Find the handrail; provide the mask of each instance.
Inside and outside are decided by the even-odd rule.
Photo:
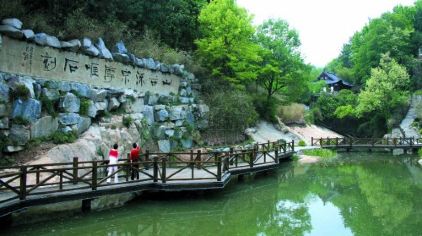
[[[108,185],[106,182],[115,177],[126,180],[115,185],[131,182],[141,182],[150,181],[156,183],[164,183],[175,181],[209,180],[216,181],[221,181],[226,174],[232,171],[242,169],[253,171],[255,167],[278,163],[281,154],[290,154],[294,152],[294,142],[280,141],[257,144],[247,149],[236,149],[232,148],[227,152],[203,152],[199,151],[160,153],[151,153],[147,151],[141,154],[139,162],[131,163],[128,158],[122,159],[116,164],[110,165],[107,160],[81,161],[76,157],[70,162],[0,167],[0,198],[0,204],[15,199],[25,200],[28,196],[90,188],[94,190]],[[117,168],[109,176],[106,169],[111,167]],[[139,174],[139,178],[131,180],[132,173]],[[9,197],[5,199],[1,198],[4,193]]]

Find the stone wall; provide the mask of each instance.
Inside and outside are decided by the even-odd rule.
[[[205,104],[201,104],[194,96],[193,85],[197,81],[194,75],[184,70],[182,65],[166,65],[149,58],[139,58],[127,52],[123,42],[118,42],[112,54],[105,46],[100,37],[95,45],[88,39],[65,41],[59,41],[56,37],[21,29],[22,25],[18,19],[5,19],[0,26],[0,133],[3,152],[15,152],[23,150],[30,140],[48,137],[57,132],[65,134],[71,132],[81,134],[94,123],[101,125],[105,118],[115,112],[131,118],[132,121],[150,131],[150,138],[156,141],[161,151],[166,152],[179,148],[190,148],[193,144],[193,131],[207,127],[206,115],[209,109]]]

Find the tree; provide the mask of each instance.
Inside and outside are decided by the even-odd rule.
[[[247,82],[256,78],[257,63],[261,60],[258,54],[259,47],[251,40],[255,31],[251,23],[252,17],[248,14],[246,10],[237,6],[234,0],[216,0],[204,7],[199,16],[200,28],[202,37],[196,41],[198,55],[203,59],[204,66],[212,71],[212,75],[228,81],[233,85],[237,87],[242,87]]]
[[[262,63],[258,78],[260,83],[265,89],[267,93],[267,103],[274,94],[288,88],[285,92],[296,91],[290,95],[296,94],[300,94],[300,90],[306,87],[302,74],[306,69],[298,49],[300,45],[299,35],[295,30],[291,29],[286,21],[279,19],[269,19],[259,26],[255,38],[256,42],[260,45],[263,60]],[[307,71],[308,75],[311,71]]]
[[[388,54],[383,54],[380,62],[380,66],[371,70],[371,76],[366,83],[365,87],[359,95],[358,101],[359,103],[356,110],[357,117],[362,117],[364,114],[372,112],[377,112],[386,117],[390,117],[390,111],[397,106],[407,102],[409,93],[407,90],[409,89],[410,79],[405,67],[398,64],[395,60],[390,58]]]

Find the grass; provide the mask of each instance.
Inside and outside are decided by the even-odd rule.
[[[90,102],[89,102],[90,100],[85,98],[81,98],[80,101],[80,114],[84,116],[87,116],[88,115],[89,105],[90,107]]]
[[[41,95],[40,99],[40,103],[41,101],[43,111],[45,111],[45,112],[53,117],[57,117],[58,113],[57,113],[55,108],[54,101],[51,100],[46,97],[47,96]]]
[[[293,103],[287,106],[280,106],[278,109],[277,114],[284,123],[293,123],[300,122],[304,120],[305,113],[305,109],[304,105],[295,103]]]
[[[422,158],[422,149],[421,147],[418,151],[418,155],[421,160]]]
[[[25,126],[30,124],[30,121],[23,117],[19,116],[16,117],[12,119],[12,123],[18,125],[25,125]]]
[[[51,135],[48,139],[49,139],[55,144],[73,143],[78,138],[78,134],[74,131],[66,133],[59,131],[57,131]]]
[[[15,89],[13,89],[9,90],[9,95],[11,98],[11,100],[15,100],[19,98],[25,100],[29,99],[30,95],[30,92],[28,88],[24,85],[17,85]]]
[[[336,152],[328,149],[311,149],[309,150],[303,150],[303,153],[306,155],[311,156],[315,156],[319,157],[324,160],[328,160],[334,158],[337,154]]]
[[[124,116],[122,119],[122,124],[127,128],[129,128],[132,123],[133,123],[133,119],[129,116]]]

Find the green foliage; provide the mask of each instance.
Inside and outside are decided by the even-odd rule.
[[[306,146],[306,142],[304,140],[300,140],[298,143],[299,144],[297,145],[301,147]]]
[[[260,47],[262,60],[260,69],[258,72],[258,83],[263,86],[266,91],[268,100],[276,93],[282,91],[288,97],[295,95],[298,96],[302,95],[307,91],[301,91],[302,89],[307,88],[305,79],[302,72],[305,68],[305,66],[299,52],[300,41],[298,33],[294,30],[290,29],[288,24],[286,21],[279,19],[270,19],[259,25],[255,37],[256,42]]]
[[[57,117],[58,113],[56,112],[55,107],[54,101],[51,100],[47,97],[42,94],[39,99],[42,105],[42,110],[53,117]]]
[[[25,125],[25,126],[30,124],[30,121],[23,117],[19,116],[16,116],[18,117],[14,117],[12,120],[12,123],[18,125]]]
[[[264,95],[256,95],[253,100],[253,104],[255,108],[261,119],[263,119],[274,123],[277,122],[276,115],[277,117],[277,109],[279,102],[278,100],[274,99],[268,100],[266,96]]]
[[[53,133],[49,138],[54,144],[58,144],[71,143],[75,142],[78,137],[78,134],[74,131],[68,132],[66,133],[61,131],[57,131]]]
[[[331,159],[335,157],[336,157],[337,153],[334,151],[327,149],[310,149],[308,150],[303,150],[303,152],[305,155],[312,156],[317,156],[323,159]]]
[[[9,91],[9,95],[11,99],[12,100],[21,99],[26,100],[30,98],[30,92],[28,88],[25,85],[19,84],[15,87],[10,89]]]
[[[88,112],[90,104],[90,100],[86,98],[81,98],[80,101],[80,115],[87,116],[88,114]]]
[[[255,79],[257,70],[256,65],[261,59],[258,54],[259,47],[252,40],[254,29],[251,23],[252,17],[248,14],[246,10],[237,6],[235,0],[216,0],[207,5],[201,12],[199,18],[201,33],[202,37],[195,41],[198,48],[197,53],[203,60],[203,65],[211,71],[213,76],[221,78],[229,82],[236,87],[242,88],[245,82]]]
[[[386,118],[390,117],[390,111],[400,105],[406,104],[409,97],[409,94],[407,90],[410,83],[409,75],[404,67],[399,65],[394,59],[392,59],[387,55],[383,55],[380,63],[380,67],[372,69],[370,79],[366,82],[366,86],[359,95],[359,104],[356,110],[357,116],[362,117],[365,113],[369,113],[374,111],[381,113]]]
[[[418,155],[421,159],[422,157],[422,148],[420,149],[418,149]]]
[[[127,128],[131,127],[130,126],[133,122],[133,120],[131,116],[123,116],[122,120],[122,124]]]
[[[206,104],[210,106],[209,118],[211,129],[234,129],[241,130],[252,125],[257,121],[258,115],[254,108],[251,97],[244,92],[234,90],[236,91],[222,91],[216,92],[206,97]]]

